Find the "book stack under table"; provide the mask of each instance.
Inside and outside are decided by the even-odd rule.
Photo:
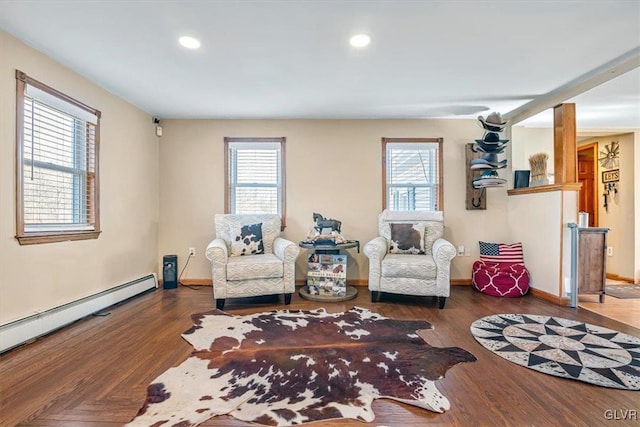
[[[309,256],[307,280],[307,292],[311,295],[346,296],[346,281],[347,259],[346,255],[337,255],[315,254]]]

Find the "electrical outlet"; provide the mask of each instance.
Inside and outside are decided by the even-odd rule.
[[[194,247],[190,247],[192,248],[189,248],[189,256],[196,256],[196,249]]]
[[[459,246],[458,247],[458,256],[462,256],[464,255],[465,247],[461,245]]]
[[[607,249],[607,256],[611,257],[612,255],[613,257],[613,248],[612,246],[608,246]]]

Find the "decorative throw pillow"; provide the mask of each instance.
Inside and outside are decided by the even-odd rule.
[[[262,233],[262,223],[246,225],[240,225],[238,229],[234,230],[233,239],[231,243],[231,256],[240,256],[247,255],[264,254],[264,249]]]
[[[424,241],[424,235],[425,227],[424,223],[410,224],[412,223],[391,223],[390,226],[391,237],[390,241],[389,252],[395,254],[425,254]]]
[[[480,241],[479,243],[480,251],[480,260],[491,262],[516,263],[524,264],[522,243],[520,242],[512,244],[492,243]]]

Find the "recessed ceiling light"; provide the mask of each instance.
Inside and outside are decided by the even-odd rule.
[[[179,38],[179,43],[184,47],[190,49],[195,49],[199,48],[201,44],[199,40],[195,38],[188,36],[183,36]]]
[[[366,47],[370,42],[370,38],[368,35],[364,34],[358,34],[350,38],[350,44],[354,47],[359,48]]]

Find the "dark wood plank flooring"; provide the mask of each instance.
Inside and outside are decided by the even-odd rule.
[[[191,348],[179,335],[191,325],[190,314],[214,309],[211,287],[181,288],[174,290],[156,290],[110,308],[108,317],[87,317],[70,326],[0,356],[0,426],[112,426],[125,424],[133,418],[145,399],[147,385],[160,374],[189,356]],[[615,390],[550,376],[520,367],[493,354],[476,342],[469,330],[470,323],[481,317],[501,313],[522,313],[558,316],[600,325],[640,337],[640,330],[585,310],[560,307],[531,296],[514,299],[502,299],[483,295],[466,286],[455,286],[444,310],[438,310],[435,299],[385,295],[379,303],[371,304],[367,288],[359,288],[357,299],[338,303],[311,302],[294,295],[290,309],[307,309],[324,307],[332,313],[347,310],[355,305],[367,308],[396,319],[424,319],[436,326],[428,335],[430,345],[461,347],[476,355],[478,362],[454,366],[436,385],[451,402],[451,409],[441,415],[390,400],[377,400],[373,406],[376,416],[372,426],[589,426],[608,425],[607,416],[621,418],[629,410],[638,412],[636,419],[617,419],[614,426],[638,425],[640,414],[640,392]],[[241,314],[284,308],[282,297],[271,296],[262,298],[227,300],[226,311]],[[219,416],[207,421],[204,426],[249,426],[228,416]],[[353,420],[337,420],[312,424],[316,426],[362,426],[367,424]]]

